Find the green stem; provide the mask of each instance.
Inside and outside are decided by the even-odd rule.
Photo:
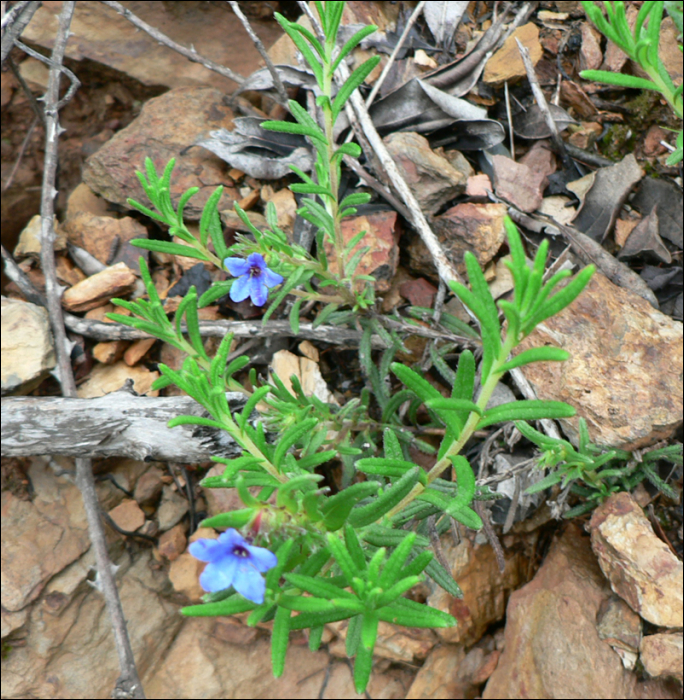
[[[440,476],[451,464],[450,457],[459,454],[476,429],[481,417],[477,412],[471,412],[459,437],[453,442],[444,455],[434,466],[428,474],[428,485]],[[503,375],[498,369],[505,364],[511,351],[517,344],[512,334],[507,334],[498,357],[495,361],[483,386],[476,405],[484,412],[495,388]],[[411,503],[426,488],[421,484],[416,484],[403,500],[384,516],[390,518]]]

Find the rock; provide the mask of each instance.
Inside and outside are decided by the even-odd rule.
[[[14,249],[14,255],[17,259],[29,256],[39,258],[42,247],[41,220],[41,215],[34,215],[22,231],[17,244]],[[64,231],[59,225],[56,219],[54,221],[56,236],[53,248],[56,251],[62,251],[66,249],[66,237]]]
[[[138,394],[150,396],[158,396],[158,391],[152,391],[150,388],[153,382],[161,375],[157,372],[149,370],[143,367],[129,367],[122,360],[112,365],[105,365],[99,364],[94,367],[88,379],[78,389],[78,397],[83,398],[92,398],[110,393],[121,389],[129,378],[133,381],[133,388]]]
[[[459,171],[443,156],[431,150],[426,138],[414,132],[396,132],[387,136],[383,139],[389,151],[423,211],[427,213],[434,213],[453,198],[463,193],[467,179],[467,175]]]
[[[188,511],[188,503],[187,498],[183,497],[173,488],[167,485],[163,487],[161,503],[156,513],[160,531],[164,532],[169,530],[180,522],[180,521]]]
[[[162,533],[159,539],[158,552],[168,560],[173,561],[179,557],[185,551],[187,544],[187,539],[185,535],[185,527],[181,524],[174,526],[171,530]]]
[[[582,39],[581,44],[579,70],[595,70],[599,68],[603,61],[603,56],[600,45],[601,35],[588,21],[581,24],[581,33]]]
[[[644,299],[611,283],[606,277],[597,272],[578,299],[560,313],[546,320],[515,349],[514,354],[549,343],[565,349],[572,355],[567,362],[534,363],[521,369],[541,399],[566,401],[577,409],[577,417],[561,420],[565,432],[574,443],[577,439],[579,416],[586,418],[591,440],[597,444],[631,451],[670,437],[682,421],[682,324],[656,310]]]
[[[624,669],[620,659],[607,644],[600,639],[596,630],[596,617],[601,606],[610,596],[610,590],[596,562],[588,541],[579,527],[571,523],[553,544],[543,564],[532,581],[512,594],[508,603],[503,653],[482,694],[483,698],[602,698],[680,697],[657,681],[638,682],[634,674]]]
[[[652,677],[675,677],[681,684],[683,679],[682,669],[684,660],[683,647],[683,637],[681,632],[653,634],[644,638],[641,645],[641,660],[647,673]]]
[[[271,185],[265,185],[261,191],[261,199],[265,202],[272,202],[276,209],[278,227],[291,238],[296,217],[297,203],[294,195],[291,190],[284,188],[274,193]]]
[[[653,624],[662,627],[680,627],[684,611],[682,590],[684,569],[682,563],[656,535],[642,510],[626,491],[612,495],[594,511],[590,523],[592,546],[604,574],[609,581],[615,593],[625,600],[636,613]]]
[[[479,640],[489,625],[503,619],[505,611],[505,601],[508,594],[519,586],[523,579],[524,561],[521,552],[506,552],[507,560],[503,575],[499,571],[494,553],[490,545],[475,545],[466,537],[457,545],[453,544],[451,537],[443,536],[441,540],[445,558],[451,565],[451,574],[463,591],[463,598],[454,598],[431,581],[426,582],[430,590],[427,601],[429,605],[452,615],[457,621],[457,626],[434,630],[443,643],[471,645]]]
[[[229,93],[236,87],[234,82],[205,67],[201,62],[191,62],[185,57],[159,42],[110,8],[96,5],[77,5],[70,31],[74,34],[67,48],[67,56],[78,61],[89,59],[108,66],[149,86],[163,86],[174,88],[191,85],[209,85]],[[201,54],[244,75],[248,75],[259,67],[262,59],[236,16],[211,3],[203,6],[187,6],[176,12],[161,4],[135,6],[136,15],[183,46],[190,47],[197,44],[198,37],[202,38]],[[44,5],[34,15],[24,35],[26,40],[47,48],[51,47],[60,9],[56,6]],[[253,27],[267,47],[283,34],[278,24],[271,22],[253,22]],[[126,46],[125,51],[117,47]]]
[[[156,342],[156,338],[151,338],[147,339],[143,339],[136,341],[129,346],[124,353],[123,358],[125,363],[130,366],[136,365],[140,360],[144,358],[147,353]]]
[[[517,163],[510,158],[500,155],[492,155],[493,181],[496,194],[524,212],[533,212],[541,206],[543,192],[548,182],[547,175],[543,172],[537,171],[521,162]]]
[[[519,163],[531,169],[533,172],[543,174],[545,177],[541,184],[542,193],[548,185],[548,177],[557,171],[557,166],[556,156],[550,147],[550,143],[545,140],[534,141],[532,148],[519,159]]]
[[[438,290],[429,282],[423,278],[418,279],[405,282],[399,286],[399,290],[402,296],[408,300],[410,304],[415,306],[431,308]]]
[[[483,76],[483,82],[490,84],[500,84],[518,77],[525,77],[526,73],[516,41],[516,38],[528,49],[532,63],[536,65],[542,57],[543,50],[539,40],[539,31],[536,25],[531,22],[516,29],[506,40],[503,45],[487,62]]]
[[[131,499],[126,499],[108,513],[112,519],[121,529],[132,532],[142,527],[145,522],[145,515],[135,500]]]
[[[130,245],[130,241],[136,239],[147,239],[147,229],[141,224],[131,217],[125,217],[118,219],[107,216],[98,216],[85,211],[80,211],[72,214],[65,222],[63,227],[70,242],[84,249],[105,265],[113,265],[120,262],[125,263],[129,268],[139,271],[139,259],[142,255],[147,261],[148,251]]]
[[[625,668],[632,671],[635,667],[642,637],[642,622],[640,618],[620,597],[613,595],[601,605],[597,618],[597,631],[600,638],[610,644],[621,659]]]
[[[133,290],[136,280],[134,272],[124,263],[120,262],[88,278],[68,289],[62,296],[62,305],[68,311],[77,313],[87,311],[101,306],[112,298],[125,296]]]
[[[89,547],[86,518],[79,492],[73,481],[65,476],[58,477],[48,464],[49,460],[41,457],[35,457],[28,460],[27,476],[33,489],[31,500],[22,500],[8,490],[2,492],[2,511],[3,517],[1,558],[3,575],[2,590],[2,611],[18,612],[39,597],[48,583],[58,573],[78,559]],[[3,659],[3,678],[7,669],[5,665],[8,659]]]
[[[127,198],[131,198],[146,206],[150,204],[135,171],[145,172],[144,163],[146,156],[153,160],[159,177],[169,161],[175,157],[176,163],[170,183],[172,204],[176,206],[181,195],[190,187],[197,186],[201,190],[190,199],[184,210],[185,219],[198,220],[208,198],[220,184],[224,186],[223,194],[219,202],[219,209],[232,208],[233,202],[240,197],[225,175],[225,164],[219,158],[200,148],[187,149],[201,136],[218,128],[232,129],[232,111],[223,104],[221,91],[207,87],[189,87],[175,89],[148,101],[135,121],[119,132],[86,161],[82,178],[92,191],[109,201],[128,208]],[[170,113],[174,115],[173,119],[167,118]]]
[[[163,473],[158,467],[152,467],[139,477],[135,486],[134,497],[140,506],[152,505],[158,498],[162,491],[163,483],[162,479]]]
[[[342,235],[345,243],[349,242],[353,237],[362,231],[366,231],[366,235],[353,249],[347,260],[351,259],[356,251],[367,246],[371,248],[362,257],[355,270],[355,275],[372,275],[375,279],[375,290],[380,293],[388,291],[398,264],[399,254],[398,244],[399,238],[399,232],[397,224],[398,214],[393,211],[379,211],[362,216],[346,217],[342,222]],[[334,247],[327,240],[324,244],[329,263],[328,268],[334,274],[338,274],[338,267],[334,252]],[[366,282],[360,281],[356,284],[358,289],[362,289]]]
[[[11,394],[27,394],[44,380],[56,364],[53,340],[47,312],[44,308],[28,302],[2,297],[0,302],[2,333],[1,337],[2,351],[2,360],[1,383],[2,395]]]
[[[115,340],[113,341],[103,341],[96,344],[93,348],[92,352],[93,356],[99,363],[111,365],[120,360],[125,350],[128,345],[128,341],[122,340]]]
[[[448,258],[462,275],[466,274],[463,257],[466,250],[470,250],[477,258],[481,266],[485,266],[497,253],[505,239],[504,217],[507,211],[505,204],[495,204],[463,203],[450,208],[442,215],[432,220],[432,227]],[[415,238],[409,243],[408,250],[411,267],[416,273],[424,275],[434,280],[439,279],[431,256],[421,239]]]

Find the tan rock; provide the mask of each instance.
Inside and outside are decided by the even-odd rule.
[[[399,253],[398,244],[399,240],[398,217],[397,213],[393,211],[381,211],[362,216],[347,217],[342,222],[342,234],[345,244],[362,231],[366,231],[366,235],[353,249],[347,260],[351,259],[356,251],[366,246],[370,248],[362,257],[355,271],[355,275],[371,275],[376,279],[375,288],[377,292],[384,292],[388,290],[399,260]],[[329,263],[327,268],[335,274],[339,274],[337,260],[335,259],[334,248],[327,240],[324,244]],[[365,282],[359,281],[356,288],[363,289]]]
[[[683,646],[683,636],[681,632],[655,634],[644,637],[641,646],[641,653],[640,658],[647,673],[652,677],[675,677],[681,684],[683,679],[682,669],[684,660]]]
[[[626,491],[613,495],[595,511],[590,522],[592,537],[592,547],[597,556],[603,573],[610,582],[614,592],[627,602],[634,611],[654,625],[665,627],[681,627],[684,610],[683,601],[684,569],[682,563],[654,533],[651,525],[641,509]]]
[[[146,156],[152,155],[158,175],[173,157],[176,161],[170,184],[170,197],[175,207],[184,191],[194,186],[201,188],[187,203],[184,214],[186,220],[198,220],[206,202],[217,186],[223,184],[224,188],[219,204],[219,210],[231,208],[238,195],[227,179],[223,161],[199,148],[187,149],[201,136],[212,130],[221,128],[232,129],[232,111],[222,102],[222,92],[206,86],[177,88],[146,102],[139,116],[127,127],[120,131],[87,160],[82,179],[94,192],[109,201],[128,207],[127,201],[129,197],[147,206],[150,204],[135,171],[145,172],[144,161]],[[168,118],[168,114],[175,114],[173,119]]]
[[[522,211],[527,212],[533,212],[541,205],[543,190],[549,182],[545,172],[534,169],[521,162],[516,162],[506,156],[496,155],[492,157],[493,179],[496,194]]]
[[[32,217],[22,231],[17,244],[14,249],[14,257],[21,258],[29,256],[35,257],[39,257],[42,247],[41,220],[41,216],[37,214]],[[56,252],[65,250],[67,241],[64,230],[60,227],[59,223],[55,218],[54,222],[56,237],[53,248]]]
[[[467,179],[467,175],[459,171],[443,156],[432,150],[426,138],[414,132],[396,132],[387,136],[383,139],[396,164],[416,198],[422,210],[426,213],[433,213],[449,201],[464,191]]]
[[[145,515],[135,500],[131,499],[126,499],[108,513],[114,522],[122,529],[131,532],[141,528],[145,521]]]
[[[48,317],[47,311],[43,308],[28,302],[1,297],[1,327],[2,363],[1,378],[2,394],[26,394],[34,388],[45,378],[56,363],[53,339]]]
[[[93,356],[99,363],[111,365],[121,359],[128,344],[128,342],[123,340],[115,340],[113,341],[105,341],[97,343],[92,350]]]
[[[484,82],[490,84],[499,84],[512,79],[526,76],[526,72],[520,56],[516,38],[528,49],[533,66],[541,59],[543,52],[542,47],[539,41],[539,31],[536,25],[531,22],[518,28],[507,38],[502,47],[490,58],[485,67],[483,78]]]
[[[101,306],[104,302],[108,302],[111,298],[125,296],[131,292],[135,284],[136,278],[132,270],[125,263],[121,262],[85,279],[67,290],[62,297],[62,304],[67,311],[74,312],[83,312]]]
[[[178,524],[169,531],[162,533],[159,539],[158,551],[163,556],[170,561],[177,559],[184,551],[187,545],[187,539],[185,533],[185,528],[182,524]]]
[[[488,203],[484,204],[468,202],[456,205],[432,221],[433,230],[443,247],[448,258],[463,276],[466,272],[463,258],[466,250],[471,251],[483,267],[490,262],[499,250],[505,239],[504,217],[507,211],[506,206],[502,204]],[[437,272],[431,256],[421,239],[414,239],[408,246],[411,268],[417,272],[433,279],[437,279]]]
[[[66,221],[64,227],[70,242],[84,249],[105,265],[112,265],[122,261],[132,269],[137,269],[140,256],[147,257],[147,251],[130,245],[130,241],[136,239],[147,239],[147,228],[131,217],[125,217],[118,219],[108,216],[100,216],[84,211],[74,212]]]
[[[152,383],[160,376],[158,372],[149,370],[141,366],[131,367],[127,366],[122,360],[112,365],[105,365],[99,364],[94,367],[87,381],[80,385],[78,392],[79,398],[92,398],[110,393],[121,389],[128,379],[132,379],[134,390],[139,394],[150,396],[158,396],[158,391],[150,390]]]
[[[561,420],[564,430],[573,442],[577,438],[579,416],[586,418],[591,439],[597,444],[632,450],[669,438],[681,423],[683,399],[681,382],[683,333],[682,324],[656,310],[642,298],[613,284],[598,271],[578,299],[560,313],[544,321],[513,353],[548,343],[566,349],[572,357],[566,362],[532,363],[522,369],[540,399],[565,401],[577,409],[577,417]]]
[[[600,639],[596,631],[596,617],[601,605],[610,595],[610,590],[597,564],[588,541],[578,526],[569,523],[562,535],[553,543],[544,563],[531,582],[511,594],[507,609],[503,653],[482,694],[484,699],[529,697],[534,698],[595,697],[612,698],[675,697],[658,682],[638,682],[635,674],[625,669],[620,659],[609,645]]]
[[[125,351],[123,357],[125,363],[130,366],[136,365],[140,360],[144,358],[147,353],[156,342],[156,338],[150,338],[148,339],[143,339],[133,342]]]

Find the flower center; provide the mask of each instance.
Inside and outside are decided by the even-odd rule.
[[[254,265],[250,267],[249,271],[249,275],[252,277],[257,277],[261,275],[261,269],[258,265]]]
[[[250,557],[248,550],[244,547],[240,545],[235,545],[232,550],[232,554],[237,557],[246,558]]]

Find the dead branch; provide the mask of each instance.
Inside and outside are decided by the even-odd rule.
[[[186,425],[171,429],[167,427],[167,421],[180,415],[205,415],[204,409],[190,396],[178,396],[158,398],[138,396],[125,388],[98,398],[88,399],[57,397],[6,397],[2,399],[2,456],[17,457],[32,455],[64,456],[92,459],[97,458],[122,457],[147,461],[169,461],[183,463],[196,463],[208,461],[212,455],[231,458],[239,456],[241,450],[227,433],[210,428]],[[245,405],[246,397],[239,393],[229,391],[227,395],[231,411],[239,410]]]

